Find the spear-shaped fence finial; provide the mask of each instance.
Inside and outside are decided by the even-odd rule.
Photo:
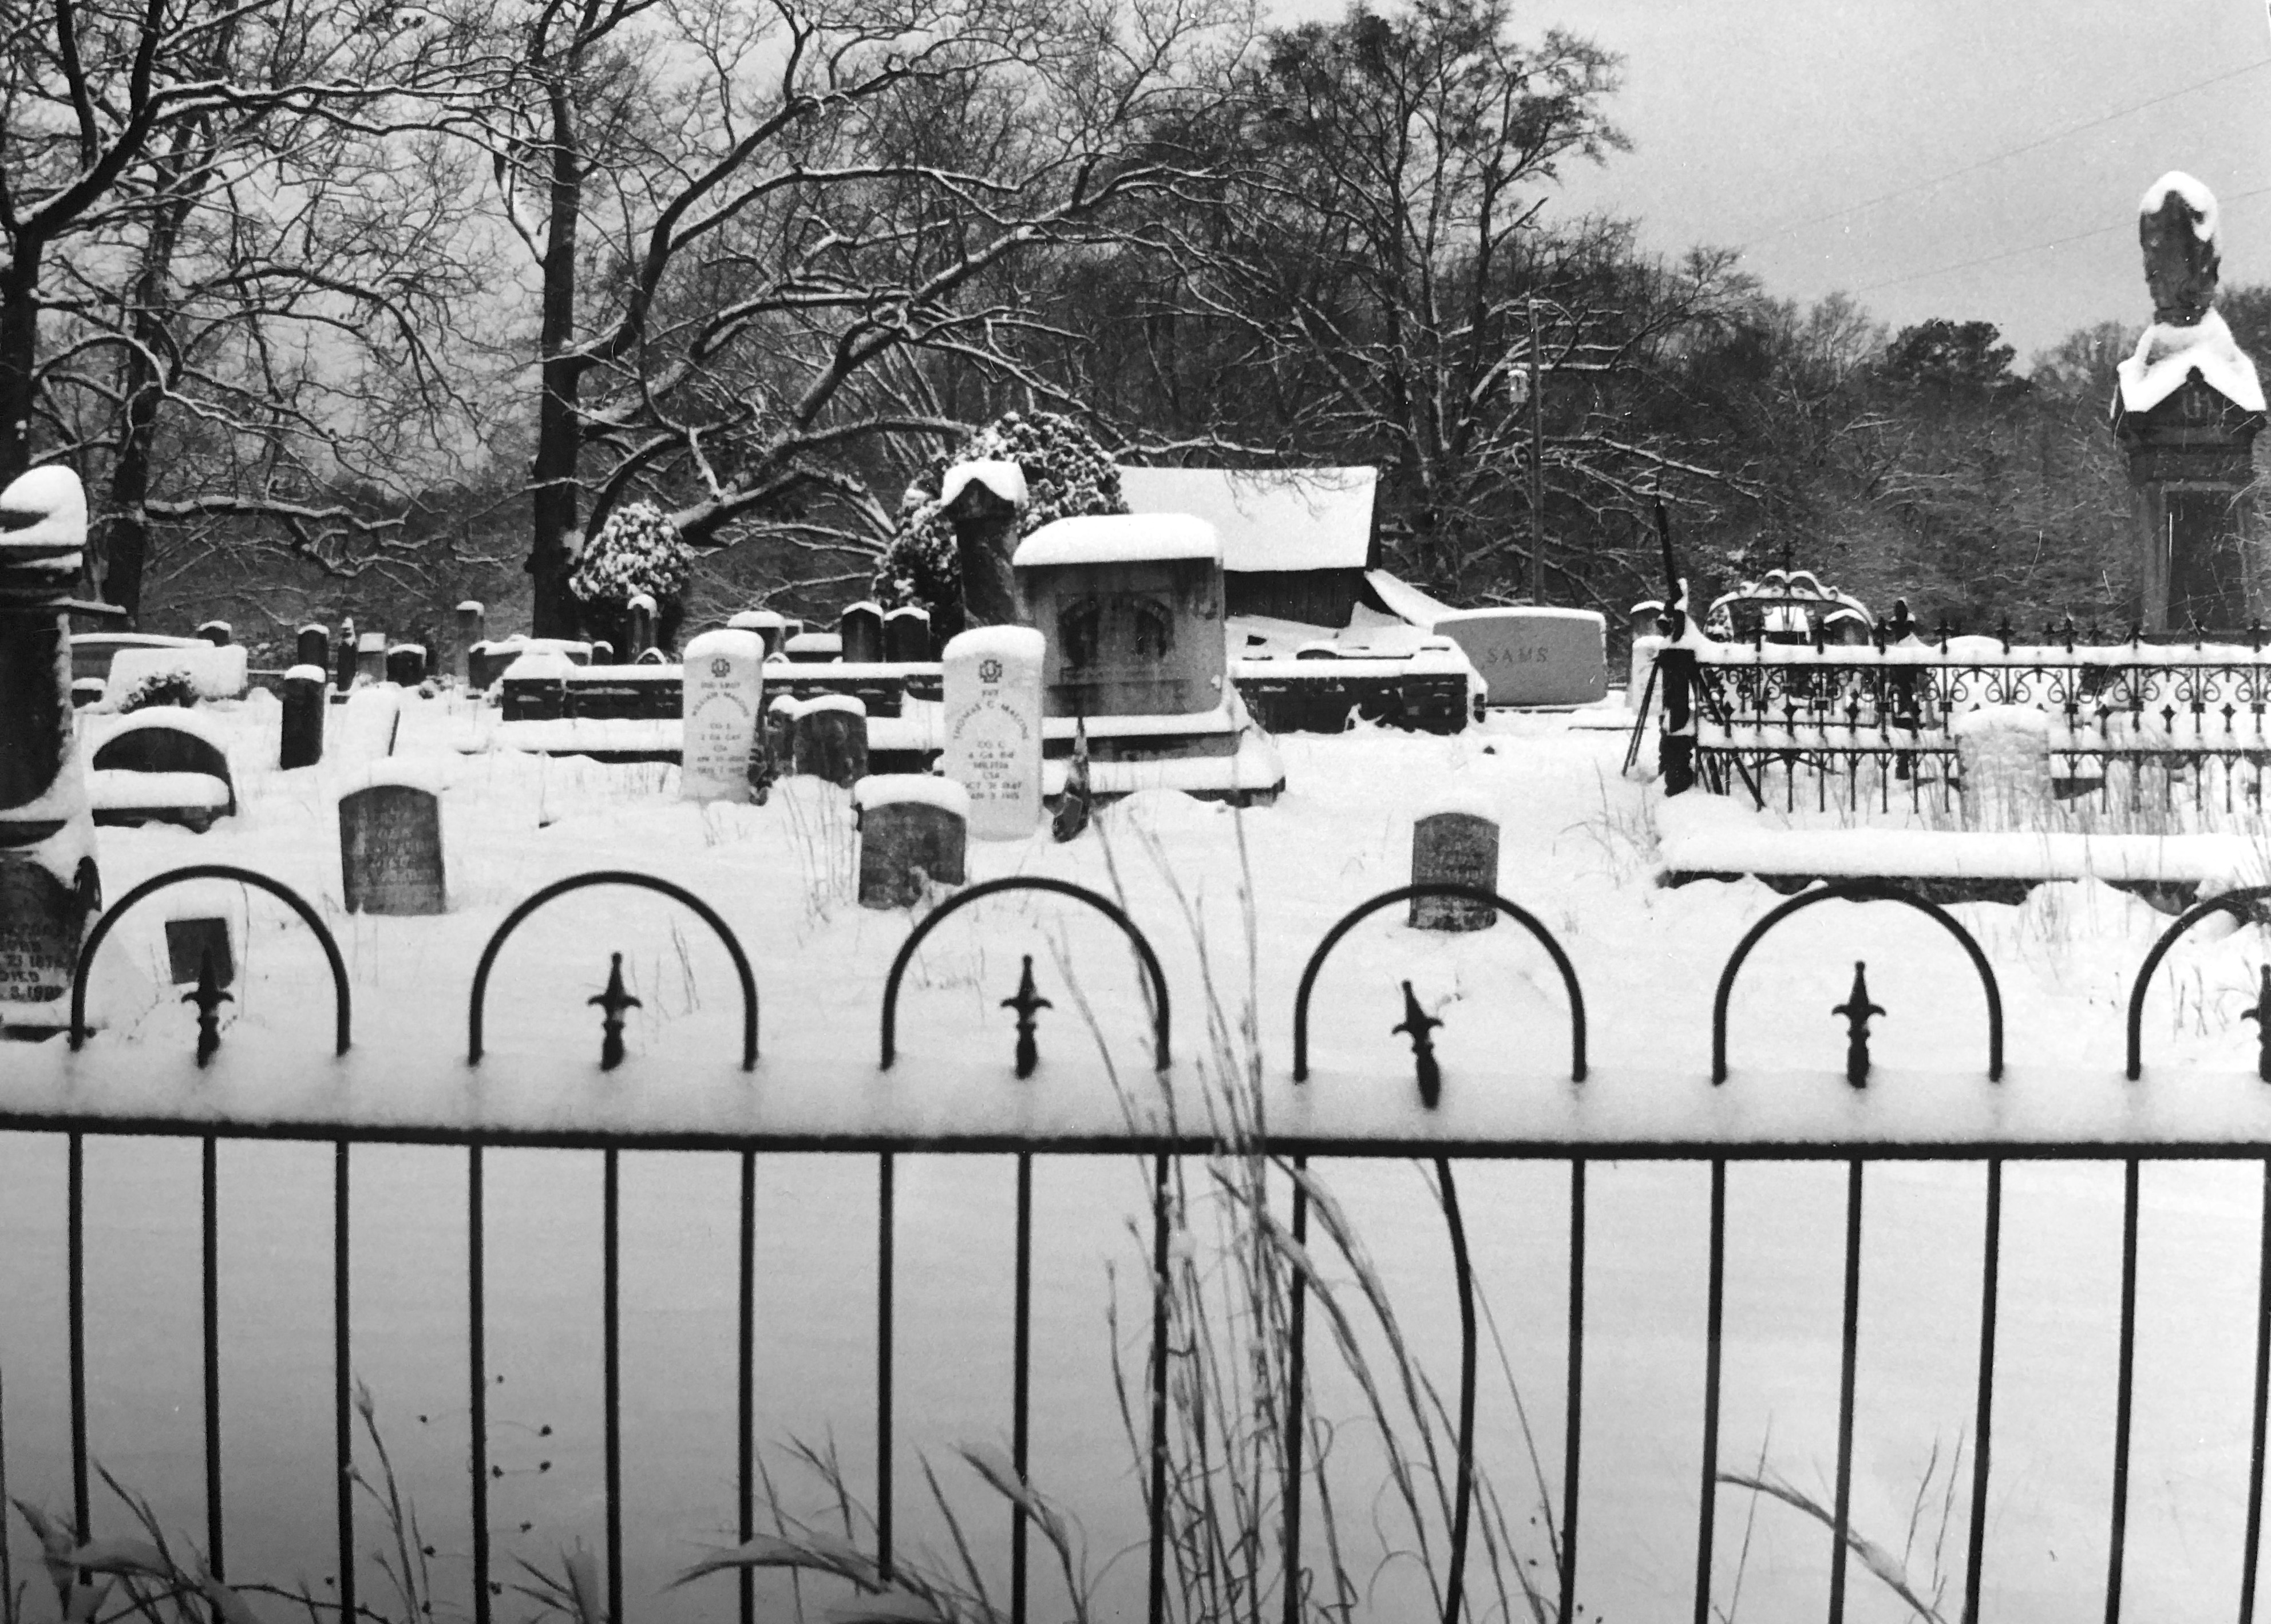
[[[641,1001],[627,993],[622,972],[622,954],[613,953],[609,980],[603,992],[587,1000],[587,1004],[600,1007],[603,1011],[603,1037],[600,1069],[609,1072],[619,1066],[626,1054],[623,1043],[624,1013],[630,1009],[643,1007]]]
[[[2243,1011],[2240,1018],[2257,1022],[2259,1034],[2259,1078],[2271,1083],[2271,964],[2266,964],[2261,970],[2258,1000],[2255,1005]]]
[[[1054,1007],[1050,1001],[1039,995],[1033,977],[1032,958],[1030,954],[1024,956],[1020,984],[1014,996],[1002,1000],[1001,1007],[1015,1009],[1017,1015],[1015,1056],[1016,1076],[1021,1079],[1030,1077],[1039,1063],[1036,1037],[1038,1010]]]
[[[1418,1003],[1411,981],[1402,983],[1404,1001],[1404,1021],[1391,1028],[1392,1032],[1409,1035],[1412,1047],[1418,1089],[1423,1106],[1434,1109],[1440,1101],[1441,1081],[1440,1068],[1435,1057],[1431,1032],[1444,1023],[1423,1011]]]
[[[1846,1076],[1850,1084],[1856,1088],[1865,1087],[1871,1066],[1868,1023],[1873,1017],[1885,1015],[1888,1011],[1871,1001],[1865,981],[1865,961],[1857,960],[1852,987],[1847,1002],[1833,1007],[1832,1015],[1846,1018],[1849,1024]]]
[[[219,1027],[220,1005],[233,1001],[233,995],[220,989],[213,953],[209,943],[201,952],[198,981],[194,990],[182,995],[180,1002],[195,1004],[198,1011],[196,1059],[199,1069],[205,1069],[220,1045]]]

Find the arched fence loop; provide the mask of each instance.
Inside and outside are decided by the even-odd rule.
[[[1144,968],[1152,995],[1155,1069],[1165,1072],[1171,1064],[1170,995],[1160,963],[1148,939],[1122,908],[1101,894],[1073,883],[1045,876],[1017,875],[988,881],[969,887],[936,908],[918,923],[897,953],[887,977],[881,1015],[880,1068],[890,1069],[896,1058],[896,1006],[905,972],[921,942],[950,915],[982,899],[1009,891],[1033,890],[1064,896],[1083,903],[1111,920],[1132,942]]]
[[[1988,1019],[1988,1080],[2001,1080],[2004,1053],[2002,1008],[1998,982],[1983,950],[1968,929],[1942,907],[1905,888],[1872,880],[1835,881],[1788,899],[1758,921],[1744,936],[1723,968],[1715,995],[1712,1017],[1712,1082],[1724,1084],[1729,1071],[1726,1055],[1728,1009],[1736,977],[1753,949],[1772,929],[1794,914],[1821,903],[1835,900],[1898,902],[1927,914],[1953,935],[1966,951],[1981,981],[1985,996]]]
[[[2184,911],[2161,935],[2146,955],[2132,988],[2126,1013],[2126,1077],[2134,1082],[2141,1076],[2141,1025],[2145,996],[2160,964],[2178,940],[2203,920],[2219,913],[2229,913],[2245,925],[2255,911],[2253,905],[2271,898],[2271,884],[2235,889],[2199,902]]]
[[[312,905],[289,886],[256,871],[227,864],[195,864],[160,874],[132,888],[99,918],[82,947],[74,966],[70,1011],[69,1046],[74,1053],[81,1048],[88,1034],[85,1018],[88,975],[99,948],[120,920],[138,904],[163,889],[202,879],[229,881],[251,886],[279,898],[306,923],[324,951],[332,979],[335,1003],[335,1054],[345,1055],[351,1045],[351,995],[344,961],[335,939]]]
[[[736,936],[720,915],[698,896],[683,887],[660,878],[632,871],[601,870],[581,873],[548,884],[520,903],[500,924],[483,948],[472,984],[468,1024],[468,1064],[478,1064],[484,1053],[484,1015],[487,987],[493,965],[508,937],[534,912],[562,895],[593,887],[620,885],[657,892],[681,903],[704,920],[726,947],[739,978],[743,1009],[742,1070],[754,1070],[758,1053],[758,998],[755,978],[748,958]]]
[[[1451,882],[1420,882],[1384,891],[1348,912],[1322,937],[1305,965],[1295,999],[1293,1041],[1293,1077],[1297,1083],[1307,1080],[1307,1013],[1314,984],[1328,955],[1354,927],[1373,913],[1402,901],[1423,898],[1457,898],[1493,907],[1523,925],[1547,952],[1561,977],[1569,1002],[1572,1047],[1571,1078],[1582,1083],[1586,1076],[1586,1018],[1582,990],[1571,961],[1552,934],[1531,913],[1487,888]]]

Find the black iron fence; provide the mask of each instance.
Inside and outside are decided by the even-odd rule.
[[[1264,1078],[1276,1128],[1266,1139],[1232,1143],[1220,1125],[1109,1104],[1083,1123],[1031,1134],[1003,1113],[920,1127],[884,1099],[822,1127],[770,1120],[754,1091],[728,1120],[629,1125],[556,1110],[514,1121],[510,1100],[411,1119],[339,1107],[355,1059],[348,979],[321,916],[282,884],[248,870],[206,864],[160,875],[130,891],[92,932],[81,954],[66,1043],[10,1050],[11,1083],[0,1088],[0,1129],[65,1139],[69,1396],[74,1531],[93,1538],[87,1433],[84,1146],[89,1136],[157,1135],[200,1144],[205,1561],[216,1579],[228,1574],[220,1371],[225,1338],[217,1286],[217,1144],[221,1138],[311,1141],[332,1145],[331,1322],[339,1617],[366,1612],[356,1596],[350,1184],[357,1144],[439,1144],[465,1150],[473,1613],[487,1624],[492,1598],[484,1152],[498,1146],[557,1146],[603,1152],[602,1312],[606,1618],[623,1619],[618,1156],[626,1150],[705,1150],[740,1158],[736,1519],[744,1542],[757,1533],[754,1353],[756,1157],[822,1151],[873,1154],[879,1225],[874,1382],[876,1570],[888,1576],[894,1562],[894,1158],[907,1153],[1011,1153],[1016,1159],[1011,1471],[1021,1484],[1029,1471],[1033,1161],[1039,1157],[1138,1157],[1150,1165],[1153,1309],[1148,1363],[1147,1616],[1157,1621],[1173,1605],[1168,1504],[1168,1245],[1173,1164],[1232,1151],[1263,1155],[1294,1171],[1289,1230],[1297,1247],[1309,1233],[1305,1169],[1314,1158],[1426,1158],[1436,1166],[1462,1322],[1444,1624],[1463,1618],[1475,1487],[1475,1292],[1456,1173],[1467,1161],[1512,1158],[1568,1166],[1567,1344],[1558,1559],[1545,1611],[1571,1624],[1583,1497],[1582,1405],[1586,1363],[1587,1169],[1594,1159],[1692,1159],[1710,1172],[1701,1475],[1693,1612],[1697,1624],[1712,1619],[1729,1162],[1813,1159],[1845,1165],[1842,1328],[1828,1618],[1846,1608],[1857,1362],[1866,1166],[1890,1158],[1981,1162],[1985,1203],[1962,1618],[1980,1616],[1998,1378],[1996,1353],[2004,1166],[2012,1158],[2098,1159],[2125,1170],[2106,1619],[2121,1615],[2136,1341],[2141,1164],[2152,1158],[2260,1158],[2266,1177],[2256,1285],[2251,1451],[2237,1618],[2254,1618],[2271,1374],[2271,1113],[2220,1108],[2196,1076],[2183,1079],[2189,1109],[2139,1114],[2135,1131],[2079,1142],[2029,1124],[2058,1121],[2005,1109],[2003,1002],[1990,958],[1959,920],[1920,896],[1876,881],[1835,883],[1790,900],[1760,920],[1725,958],[1713,1009],[1709,1078],[1731,1094],[1746,1084],[1729,1065],[1731,994],[1756,944],[1791,916],[1826,900],[1890,903],[1924,913],[1955,940],[1983,991],[1977,1117],[1926,1138],[1893,1129],[1866,1143],[1747,1130],[1741,1114],[1676,1110],[1659,1119],[1530,1112],[1517,1091],[1468,1090],[1456,1112],[1442,1102],[1432,1017],[1406,993],[1396,1032],[1413,1049],[1414,1094],[1348,1118],[1305,1120],[1297,1102],[1310,1082],[1308,1010],[1320,974],[1336,947],[1370,916],[1412,897],[1455,897],[1493,908],[1523,927],[1552,962],[1567,1002],[1569,1100],[1628,1084],[1592,1073],[1579,966],[1541,920],[1496,893],[1448,883],[1398,887],[1355,907],[1320,939],[1299,979],[1291,1075]],[[86,1084],[153,1064],[147,1043],[123,1057],[86,1031],[83,988],[112,926],[149,896],[196,879],[240,880],[282,898],[320,940],[331,968],[337,1018],[336,1069],[253,1114],[234,1112],[227,1094],[182,1090],[165,1110]],[[881,998],[875,1078],[898,1067],[897,1003],[904,976],[932,931],[952,913],[1005,890],[1049,893],[1104,915],[1135,949],[1150,1013],[1149,1063],[1163,1074],[1174,1064],[1171,987],[1139,924],[1112,900],[1062,880],[1012,877],[964,890],[919,923],[897,955]],[[733,1072],[758,1069],[758,983],[729,926],[697,896],[645,875],[608,870],[564,878],[532,896],[502,921],[482,951],[467,1002],[467,1079],[482,1068],[485,992],[497,954],[524,920],[560,895],[591,887],[628,886],[656,892],[692,911],[726,945],[740,980],[742,1040]],[[1277,1604],[1288,1623],[1307,1615],[1311,1592],[1302,1530],[1307,1276],[1294,1271]],[[2126,1077],[2142,1090],[2144,995],[2170,946],[2214,913],[2248,917],[2268,886],[2203,902],[2174,921],[2142,960],[2128,992]],[[1871,1085],[1870,1023],[1880,1016],[1858,966],[1853,995],[1822,1030],[1825,1060],[1841,1044],[1848,1084]],[[1004,1077],[1034,1072],[1043,1044],[1031,958],[1007,1008]],[[218,1051],[212,997],[192,994],[180,1053],[184,1081]],[[1018,1501],[1009,1514],[1009,1619],[1027,1618],[1028,1511]],[[623,1059],[622,999],[599,996],[600,1068]],[[2271,1084],[2271,969],[2265,972],[2258,1076]],[[740,1616],[754,1617],[752,1580],[742,1569]],[[2253,1080],[2220,1099],[2262,1100]],[[79,1552],[91,1568],[110,1559],[98,1545]]]
[[[2015,644],[1996,638],[1943,639],[1938,645],[1837,646],[1716,644],[1697,652],[1693,661],[1695,770],[1709,788],[1799,807],[1889,809],[1895,801],[1953,810],[1959,793],[1960,719],[1982,706],[2016,706],[2042,713],[2052,791],[2063,800],[2091,799],[2101,810],[2190,808],[2196,814],[2260,805],[2271,744],[2264,722],[2271,697],[2271,661],[2256,637],[2254,644]]]

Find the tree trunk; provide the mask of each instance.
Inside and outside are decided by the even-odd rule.
[[[169,308],[171,258],[188,206],[186,199],[161,212],[153,221],[135,288],[130,325],[135,339],[121,370],[124,417],[109,482],[108,513],[86,553],[85,568],[95,595],[138,617],[151,532],[146,515],[162,381],[153,358],[171,349],[162,312]]]
[[[582,175],[570,91],[562,83],[552,89],[553,151],[543,271],[539,419],[532,475],[532,545],[527,568],[533,578],[532,628],[538,637],[565,637],[576,635],[581,612],[568,584],[573,567],[568,539],[577,528],[580,423],[577,403],[584,361],[569,353],[576,338],[577,257]]]
[[[37,240],[19,235],[12,243],[12,257],[5,271],[0,272],[0,485],[4,485],[30,467],[32,458],[32,422],[36,395],[37,314],[35,291],[43,245]]]

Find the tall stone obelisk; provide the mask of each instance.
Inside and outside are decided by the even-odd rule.
[[[78,477],[65,467],[32,469],[0,492],[0,1037],[48,1036],[64,1028],[75,959],[101,897],[93,827],[74,728],[67,614],[87,530],[85,496]]]
[[[2206,629],[2236,633],[2263,608],[2266,592],[2252,533],[2252,440],[2265,422],[2265,399],[2255,369],[2213,306],[2220,265],[2217,202],[2206,186],[2179,171],[2157,180],[2140,203],[2140,239],[2156,316],[2132,356],[2122,362],[2110,421],[2126,454],[2134,503],[2139,551],[2137,619],[2147,632],[2185,631],[2194,622]]]

